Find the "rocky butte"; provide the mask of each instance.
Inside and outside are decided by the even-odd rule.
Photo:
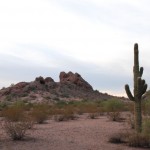
[[[7,88],[2,88],[0,91],[0,100],[3,101],[7,101],[24,100],[32,102],[52,102],[64,100],[64,101],[79,100],[104,100],[108,99],[113,98],[113,97],[105,93],[105,94],[93,89],[91,85],[81,77],[81,75],[77,73],[72,73],[71,71],[67,73],[61,71],[59,77],[60,81],[59,82],[55,82],[51,77],[42,78],[44,77],[37,77],[34,81],[30,82],[21,82],[11,86]]]

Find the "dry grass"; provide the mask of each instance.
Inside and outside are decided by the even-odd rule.
[[[39,105],[35,105],[29,114],[30,115],[30,119],[31,118],[36,122],[40,124],[44,123],[44,120],[45,122],[48,118],[49,109],[48,105],[44,104],[37,104]]]
[[[8,136],[14,140],[21,140],[25,137],[26,133],[26,132],[29,128],[30,122],[23,122],[25,121],[21,122],[23,121],[19,122],[15,122],[9,121],[8,120],[3,123],[3,128],[5,132],[6,132]]]

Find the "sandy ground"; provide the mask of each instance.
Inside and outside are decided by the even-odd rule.
[[[23,141],[13,141],[6,135],[0,130],[1,131],[0,140],[0,150],[141,150],[143,149],[137,148],[133,148],[129,147],[124,144],[112,144],[107,141],[112,134],[117,133],[121,130],[123,130],[125,126],[125,122],[113,122],[109,120],[106,116],[101,116],[97,119],[87,119],[87,115],[82,115],[79,119],[70,121],[60,122],[56,122],[53,120],[48,120],[47,123],[39,125],[35,125],[34,130],[29,130],[29,132],[25,140]]]

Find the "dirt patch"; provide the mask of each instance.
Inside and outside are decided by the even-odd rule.
[[[35,125],[34,129],[33,131],[29,131],[28,135],[24,141],[13,141],[6,135],[0,129],[0,149],[3,150],[141,150],[143,149],[135,148],[131,148],[127,146],[124,144],[112,144],[108,142],[110,136],[114,133],[116,133],[122,130],[124,130],[125,125],[124,122],[115,122],[109,121],[107,117],[105,116],[101,116],[97,119],[87,119],[87,117],[84,113],[79,119],[71,121],[60,122],[56,122],[53,120],[48,120],[47,123],[39,125]]]

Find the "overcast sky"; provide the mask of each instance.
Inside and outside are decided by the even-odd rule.
[[[55,81],[59,81],[59,73],[62,71],[69,72],[67,71],[77,72],[95,88],[100,91],[115,95],[125,95],[124,86],[127,82],[132,88],[132,80],[133,76],[132,72],[133,64],[133,47],[136,42],[139,44],[140,56],[140,65],[145,68],[143,77],[150,86],[150,22],[150,0],[67,0],[1,0],[0,3],[0,88],[9,86],[10,84],[22,81],[33,81],[37,76],[52,77]]]

